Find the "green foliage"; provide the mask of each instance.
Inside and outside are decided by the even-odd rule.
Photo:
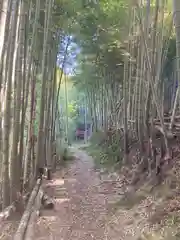
[[[91,145],[87,147],[83,147],[82,149],[87,151],[87,153],[93,157],[95,164],[95,168],[99,169],[103,167],[103,166],[107,167],[107,163],[108,165],[110,161],[109,162],[108,155],[102,150],[104,149],[100,149],[102,148],[96,145]]]
[[[68,104],[68,116],[72,118],[76,116],[77,110],[77,106],[75,101],[72,101],[72,102]]]
[[[60,120],[61,126],[64,132],[65,132],[67,125],[68,127],[68,131],[67,136],[68,134],[68,139],[71,143],[75,138],[75,132],[78,122],[84,122],[84,117],[78,115],[78,107],[83,105],[85,94],[77,89],[77,88],[74,84],[73,78],[69,76],[65,76],[63,73],[63,77],[61,82],[60,91],[58,102],[58,104],[60,107]],[[61,71],[60,69],[57,75],[58,80],[59,82],[59,76],[61,75]],[[67,104],[66,101],[66,94],[67,96]],[[60,84],[57,84],[57,88],[58,86]],[[65,82],[66,79],[66,84]]]
[[[108,168],[113,168],[117,166],[117,163],[120,169],[122,162],[122,157],[123,155],[120,149],[120,137],[117,133],[113,135],[113,142],[111,142],[111,143],[107,141],[107,136],[104,132],[100,131],[98,131],[92,135],[91,140],[90,138],[91,145],[85,149],[89,152],[90,156],[91,155],[95,158],[95,162],[98,168],[104,166]]]
[[[106,134],[103,132],[99,130],[100,131],[98,131],[94,133],[93,134],[90,140],[91,144],[95,145],[96,146],[102,145],[100,144],[103,143],[106,137]]]
[[[70,150],[68,146],[62,138],[58,138],[57,141],[57,145],[56,150],[57,148],[57,154],[60,158],[60,162],[57,164],[63,165],[74,159],[73,155]]]
[[[72,28],[72,31],[76,32],[74,36],[75,41],[81,49],[81,53],[78,57],[79,68],[78,75],[74,79],[78,87],[86,92],[86,91],[91,85],[95,85],[97,81],[107,81],[113,77],[114,81],[121,81],[123,74],[123,55],[126,50],[124,44],[124,40],[126,39],[128,32],[128,20],[128,5],[129,1],[121,0],[114,0],[108,1],[102,0],[95,4],[87,4],[86,9],[78,4],[79,9],[77,11],[76,19],[75,23]]]
[[[76,15],[72,11],[71,13],[74,18],[74,23],[71,30],[74,35],[74,39],[75,41],[81,49],[81,53],[78,57],[78,69],[77,74],[74,78],[74,81],[78,87],[78,88],[87,92],[92,90],[96,92],[97,86],[97,81],[101,83],[107,83],[109,84],[116,81],[122,83],[123,77],[124,54],[127,54],[127,49],[128,29],[130,17],[129,16],[129,9],[132,9],[132,1],[128,0],[100,0],[97,4],[93,3],[86,3],[86,8],[83,4],[73,2],[74,9],[76,9]],[[164,23],[165,27],[165,35],[168,35],[170,26],[171,16],[172,15],[166,14]],[[170,12],[172,5],[171,1],[167,1],[168,3],[166,11]],[[151,8],[154,9],[155,5],[155,1],[151,1]],[[171,52],[172,48],[170,46],[168,60],[172,52],[174,57],[174,51]],[[141,7],[142,13],[146,11],[144,6]],[[162,27],[160,22],[158,27]],[[69,7],[71,10],[70,2]]]

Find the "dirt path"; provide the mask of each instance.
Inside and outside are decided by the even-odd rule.
[[[133,220],[133,216],[126,216],[126,211],[121,211],[120,216],[118,213],[118,218],[114,215],[111,208],[112,202],[116,202],[120,197],[120,181],[110,178],[102,179],[99,172],[95,171],[92,158],[88,156],[84,151],[77,150],[75,154],[77,158],[67,169],[66,173],[62,174],[62,172],[56,172],[52,181],[46,186],[48,193],[55,198],[55,206],[54,210],[43,210],[36,226],[36,235],[35,239],[40,240],[93,240],[91,239],[100,240],[134,240],[138,239],[140,232],[139,228],[132,229]],[[127,225],[126,230],[123,226]]]

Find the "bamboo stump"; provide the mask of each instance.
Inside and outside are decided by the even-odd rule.
[[[44,209],[53,209],[54,207],[54,203],[52,199],[53,198],[51,198],[45,194],[42,198],[42,204]]]

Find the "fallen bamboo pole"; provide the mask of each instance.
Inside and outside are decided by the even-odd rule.
[[[33,210],[33,208],[34,202],[39,191],[39,190],[41,183],[41,179],[38,179],[34,188],[31,194],[26,208],[20,222],[19,226],[13,239],[16,240],[24,240],[25,235],[27,227],[31,214]]]
[[[41,206],[41,201],[43,197],[44,194],[42,188],[41,186],[36,197],[34,204],[33,210],[30,217],[28,224],[27,229],[25,233],[25,238],[23,239],[28,240],[33,240],[35,239],[34,234],[35,234],[34,231],[34,225],[36,222],[39,215],[39,211]]]

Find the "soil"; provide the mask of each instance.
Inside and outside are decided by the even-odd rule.
[[[41,240],[90,240],[94,239],[97,240],[138,240],[142,232],[142,230],[146,225],[145,217],[141,215],[133,210],[128,210],[122,209],[115,211],[116,204],[121,198],[123,194],[122,189],[122,180],[117,176],[112,174],[110,175],[104,174],[100,171],[95,170],[93,159],[84,152],[80,150],[75,150],[75,155],[76,159],[63,171],[59,170],[53,176],[53,180],[44,184],[46,193],[53,198],[55,205],[53,210],[42,210],[36,226],[34,239]]]
[[[165,240],[174,239],[180,239],[180,216],[179,212],[180,200],[179,193],[180,187],[178,174],[180,165],[178,160],[174,169],[165,180],[164,183],[154,188],[147,181],[143,181],[140,187],[136,188],[128,183],[127,170],[123,167],[119,173],[109,172],[104,168],[97,169],[93,160],[86,152],[79,150],[78,145],[72,148],[75,159],[62,167],[54,173],[51,181],[43,180],[43,186],[44,190],[54,201],[54,209],[41,209],[39,217],[35,225],[35,235],[32,239],[39,240],[133,240],[154,240],[161,239]],[[18,226],[22,214],[14,213],[9,220],[3,221],[0,225],[0,240],[11,240]],[[164,220],[168,224],[163,224]]]
[[[20,222],[21,216],[21,214],[16,212],[14,213],[10,216],[8,220],[2,221],[0,224],[0,240],[13,240],[13,237],[17,229]]]
[[[109,172],[101,167],[98,171],[91,156],[88,156],[86,152],[79,150],[78,146],[71,148],[76,159],[65,165],[55,172],[51,181],[44,180],[43,185],[44,191],[54,200],[54,209],[41,209],[39,217],[35,226],[35,235],[33,239],[40,240],[114,240],[153,240],[162,239],[166,240],[173,239],[180,239],[180,212],[179,214],[180,199],[179,195],[180,189],[179,178],[180,164],[178,159],[173,168],[168,174],[161,185],[152,188],[152,185],[145,181],[138,188],[128,183],[128,178],[127,169],[123,167],[119,173]],[[0,223],[0,240],[12,240],[21,218],[21,213],[14,213],[9,219]]]

